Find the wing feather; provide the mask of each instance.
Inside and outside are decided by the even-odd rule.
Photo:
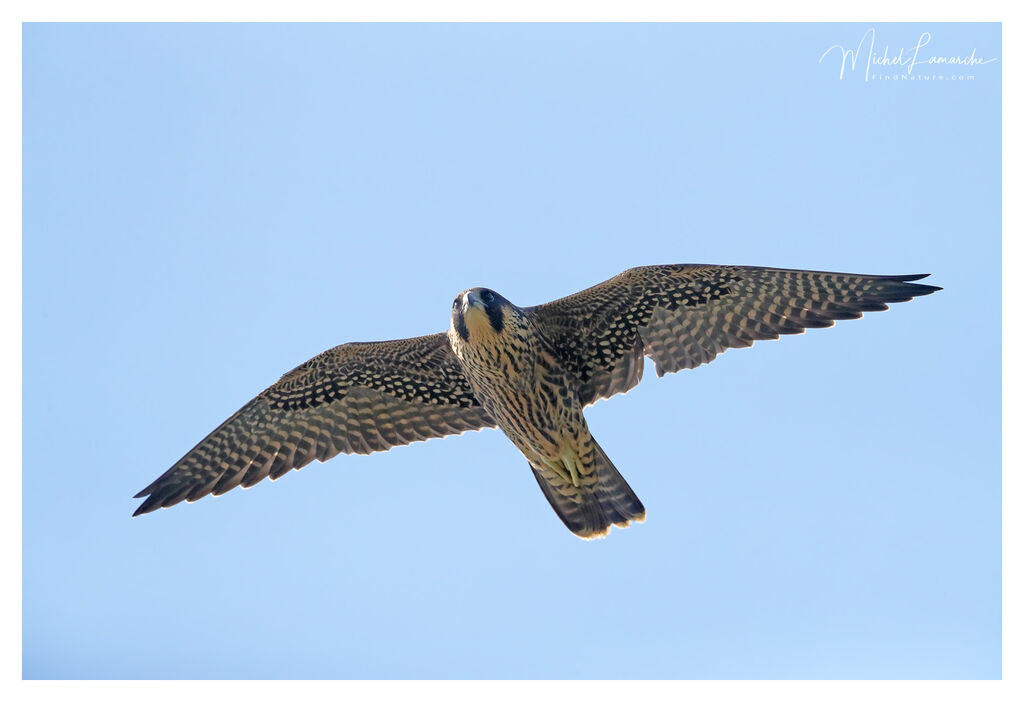
[[[480,405],[449,346],[444,333],[386,342],[344,344],[323,353],[289,372],[229,418],[150,485],[135,496],[147,498],[135,512],[135,516],[186,500],[195,501],[208,494],[220,495],[238,486],[251,487],[268,476],[273,480],[316,459],[322,462],[340,453],[370,453],[413,442],[494,426],[494,421]]]
[[[584,405],[632,388],[642,375],[642,363],[637,366],[638,351],[653,359],[658,376],[707,363],[729,348],[749,347],[755,342],[833,325],[835,320],[860,318],[864,312],[888,310],[887,303],[901,302],[940,290],[934,286],[912,283],[925,275],[881,276],[754,267],[680,264],[634,268],[591,288],[529,310],[561,360],[580,379],[580,398]]]

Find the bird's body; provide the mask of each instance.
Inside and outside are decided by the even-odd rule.
[[[136,497],[148,496],[136,514],[255,483],[338,453],[370,453],[414,441],[497,425],[527,459],[545,496],[570,531],[584,538],[604,535],[610,526],[644,520],[644,507],[589,432],[582,409],[596,400],[629,390],[641,380],[645,355],[653,359],[658,376],[706,363],[726,349],[830,324],[940,289],[910,282],[925,276],[875,276],[734,266],[669,265],[634,268],[592,288],[541,306],[520,308],[486,287],[467,290],[455,298],[448,333],[386,342],[344,344],[314,358],[290,372],[231,417]]]
[[[644,507],[602,451],[586,425],[578,392],[578,379],[562,365],[557,350],[532,321],[531,316],[489,289],[472,289],[456,297],[448,339],[477,397],[501,430],[526,457],[546,497],[568,528],[584,539],[605,534],[610,524],[626,525],[632,520],[644,519]]]

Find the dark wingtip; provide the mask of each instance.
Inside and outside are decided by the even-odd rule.
[[[151,493],[151,488],[147,488],[134,496],[133,500],[151,495],[133,512],[132,517],[136,517],[156,510],[161,506],[158,500],[155,500]]]
[[[938,286],[915,283],[911,282],[920,280],[931,275],[927,273],[924,274],[905,275],[899,276],[894,276],[891,278],[905,284],[905,292],[914,297],[928,295],[944,289]]]

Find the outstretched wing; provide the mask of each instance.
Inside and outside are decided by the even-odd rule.
[[[239,485],[250,487],[269,475],[274,480],[292,468],[298,469],[315,459],[324,461],[340,453],[369,453],[426,439],[494,426],[494,421],[480,405],[449,346],[444,333],[416,338],[382,342],[345,344],[322,353],[288,373],[228,419],[136,497],[147,497],[134,515],[142,514],[186,500],[191,502],[211,493],[217,496]]]
[[[652,358],[659,376],[709,362],[726,349],[753,345],[754,341],[803,332],[805,328],[830,327],[835,320],[860,318],[863,312],[887,310],[887,303],[900,302],[941,289],[933,286],[911,283],[926,275],[878,276],[754,267],[679,264],[633,268],[592,288],[530,309],[539,328],[566,365],[580,378],[580,399],[585,405],[636,386],[642,375],[644,354]]]

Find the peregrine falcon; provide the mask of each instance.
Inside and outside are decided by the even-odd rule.
[[[146,497],[134,516],[252,484],[342,453],[370,453],[421,440],[498,426],[524,455],[539,486],[560,519],[575,535],[587,539],[606,535],[611,525],[622,527],[645,518],[645,508],[589,431],[582,409],[598,400],[628,391],[641,380],[645,356],[652,358],[658,376],[708,363],[724,350],[832,324],[942,289],[914,282],[926,275],[881,276],[739,266],[684,264],[636,267],[588,289],[540,306],[520,308],[489,288],[469,288],[454,299],[448,332],[391,341],[343,344],[318,355],[289,372],[230,417],[135,498]]]

